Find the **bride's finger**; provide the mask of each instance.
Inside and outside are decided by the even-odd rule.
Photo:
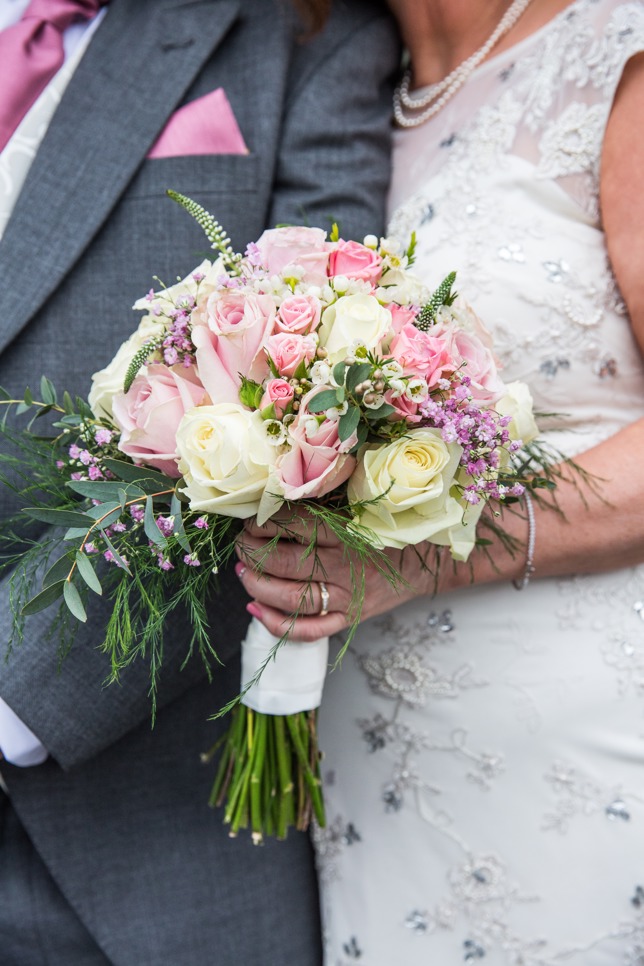
[[[260,526],[254,518],[247,520],[244,526],[245,533],[264,540],[279,536],[287,540],[293,540],[303,544],[308,544],[315,533],[317,546],[333,546],[339,544],[338,538],[320,521],[316,522],[310,513],[302,510],[297,512],[280,512]]]
[[[236,572],[247,593],[259,603],[264,604],[289,616],[295,613],[302,615],[323,617],[332,612],[346,614],[350,601],[346,592],[343,588],[322,580],[300,581],[279,578],[258,573],[240,562],[236,565]]]
[[[254,601],[247,608],[249,612],[263,623],[270,632],[279,638],[288,631],[288,638],[293,641],[310,642],[336,633],[346,628],[349,624],[343,614],[330,612],[326,617],[312,616],[297,618],[294,622],[281,611],[265,604]]]
[[[253,567],[263,573],[274,577],[309,579],[324,579],[340,565],[337,549],[319,547],[315,553],[307,553],[301,544],[294,541],[281,540],[277,547],[271,547],[269,541],[243,533],[238,540],[236,551],[238,558],[248,566]]]

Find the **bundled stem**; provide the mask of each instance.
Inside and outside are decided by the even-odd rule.
[[[280,716],[264,715],[239,704],[232,713],[231,726],[226,737],[202,757],[208,762],[223,743],[223,750],[209,800],[211,806],[225,805],[224,822],[230,825],[230,836],[235,837],[241,828],[250,828],[253,844],[261,844],[265,836],[275,836],[279,839],[286,839],[289,828],[306,831],[313,815],[322,828],[325,820],[319,764],[320,760],[316,729],[316,711]]]

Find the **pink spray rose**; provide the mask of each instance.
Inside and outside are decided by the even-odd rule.
[[[295,226],[266,230],[256,243],[260,253],[263,267],[272,275],[282,273],[288,274],[289,267],[298,267],[304,270],[301,280],[305,283],[313,285],[324,285],[327,279],[327,269],[329,254],[326,233],[321,229]]]
[[[352,474],[357,460],[347,452],[356,442],[355,436],[342,442],[338,436],[338,422],[325,419],[319,424],[317,417],[307,412],[307,402],[321,389],[317,386],[304,397],[297,417],[289,426],[289,451],[278,459],[275,469],[278,483],[286,500],[299,500],[307,498],[317,498],[331,491],[346,481]]]
[[[293,376],[299,365],[304,360],[310,362],[316,354],[317,346],[315,339],[309,336],[293,335],[286,333],[277,333],[266,340],[266,348],[280,375],[287,378]]]
[[[506,393],[505,385],[498,374],[496,362],[492,351],[484,342],[487,332],[480,322],[480,335],[452,323],[445,324],[439,323],[431,331],[446,344],[454,363],[454,370],[461,367],[461,373],[470,378],[470,390],[474,399],[480,402],[493,403]]]
[[[433,327],[428,333],[422,331],[413,324],[409,323],[404,325],[394,338],[390,346],[390,353],[403,368],[406,375],[415,375],[425,379],[432,389],[445,374],[449,375],[457,368],[458,362],[454,363],[450,350],[450,343],[443,333],[436,335],[437,327]]]
[[[397,411],[388,418],[392,421],[403,419],[410,424],[419,423],[422,417],[418,412],[419,404],[411,400],[405,395],[394,395],[393,390],[387,390],[384,394],[385,401]]]
[[[304,296],[294,295],[285,298],[279,308],[275,324],[275,331],[288,332],[286,333],[305,335],[315,330],[320,322],[321,306],[320,300],[312,296]]]
[[[357,279],[376,283],[380,278],[382,271],[382,258],[378,253],[357,242],[340,240],[329,256],[328,276],[343,275],[350,279]]]
[[[275,409],[276,418],[281,419],[289,405],[292,401],[294,396],[294,388],[290,383],[283,379],[276,378],[268,381],[266,385],[264,394],[261,400],[259,408],[262,410],[272,404]]]
[[[135,378],[128,393],[118,393],[113,400],[113,416],[121,432],[119,448],[136,462],[151,466],[174,478],[181,476],[177,467],[176,433],[180,422],[186,412],[203,403],[206,393],[193,370],[176,370],[161,364],[153,364]]]
[[[392,318],[392,328],[397,335],[407,323],[413,323],[418,313],[417,307],[402,306],[396,303],[391,303],[386,306],[390,310]]]

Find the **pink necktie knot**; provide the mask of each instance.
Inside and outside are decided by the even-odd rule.
[[[0,88],[0,152],[4,148],[22,119],[64,63],[63,33],[73,23],[92,19],[107,0],[32,0],[20,21],[0,33],[0,61],[2,65],[3,79]]]

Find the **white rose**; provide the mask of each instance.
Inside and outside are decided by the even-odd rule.
[[[328,361],[333,365],[347,356],[350,347],[358,342],[372,349],[376,349],[384,338],[389,334],[392,322],[391,313],[379,303],[377,299],[370,295],[349,295],[341,298],[324,310],[319,331],[320,343],[329,353]]]
[[[506,393],[496,402],[495,408],[501,416],[512,416],[512,421],[508,427],[511,440],[521,440],[525,445],[540,435],[533,413],[533,400],[530,392],[526,384],[520,381],[516,381],[505,385]]]
[[[122,343],[112,361],[103,369],[93,374],[91,387],[88,398],[90,407],[97,418],[113,418],[112,401],[116,394],[122,392],[126,373],[134,357],[144,344],[164,332],[164,325],[154,317],[148,315],[142,319],[137,329],[126,342]]]
[[[381,547],[401,548],[426,540],[449,544],[449,529],[461,523],[464,510],[450,493],[462,452],[460,444],[443,442],[439,430],[431,428],[409,430],[405,437],[386,445],[372,445],[363,448],[358,457],[358,464],[348,483],[348,495],[351,503],[380,499],[368,506],[357,516],[358,522],[375,534]]]
[[[188,498],[192,509],[220,513],[229,517],[246,518],[257,513],[268,480],[271,467],[278,455],[278,449],[270,443],[260,413],[231,403],[222,403],[214,405],[197,407],[184,415],[177,432],[177,450],[180,458],[179,467],[185,479],[184,491]]]

